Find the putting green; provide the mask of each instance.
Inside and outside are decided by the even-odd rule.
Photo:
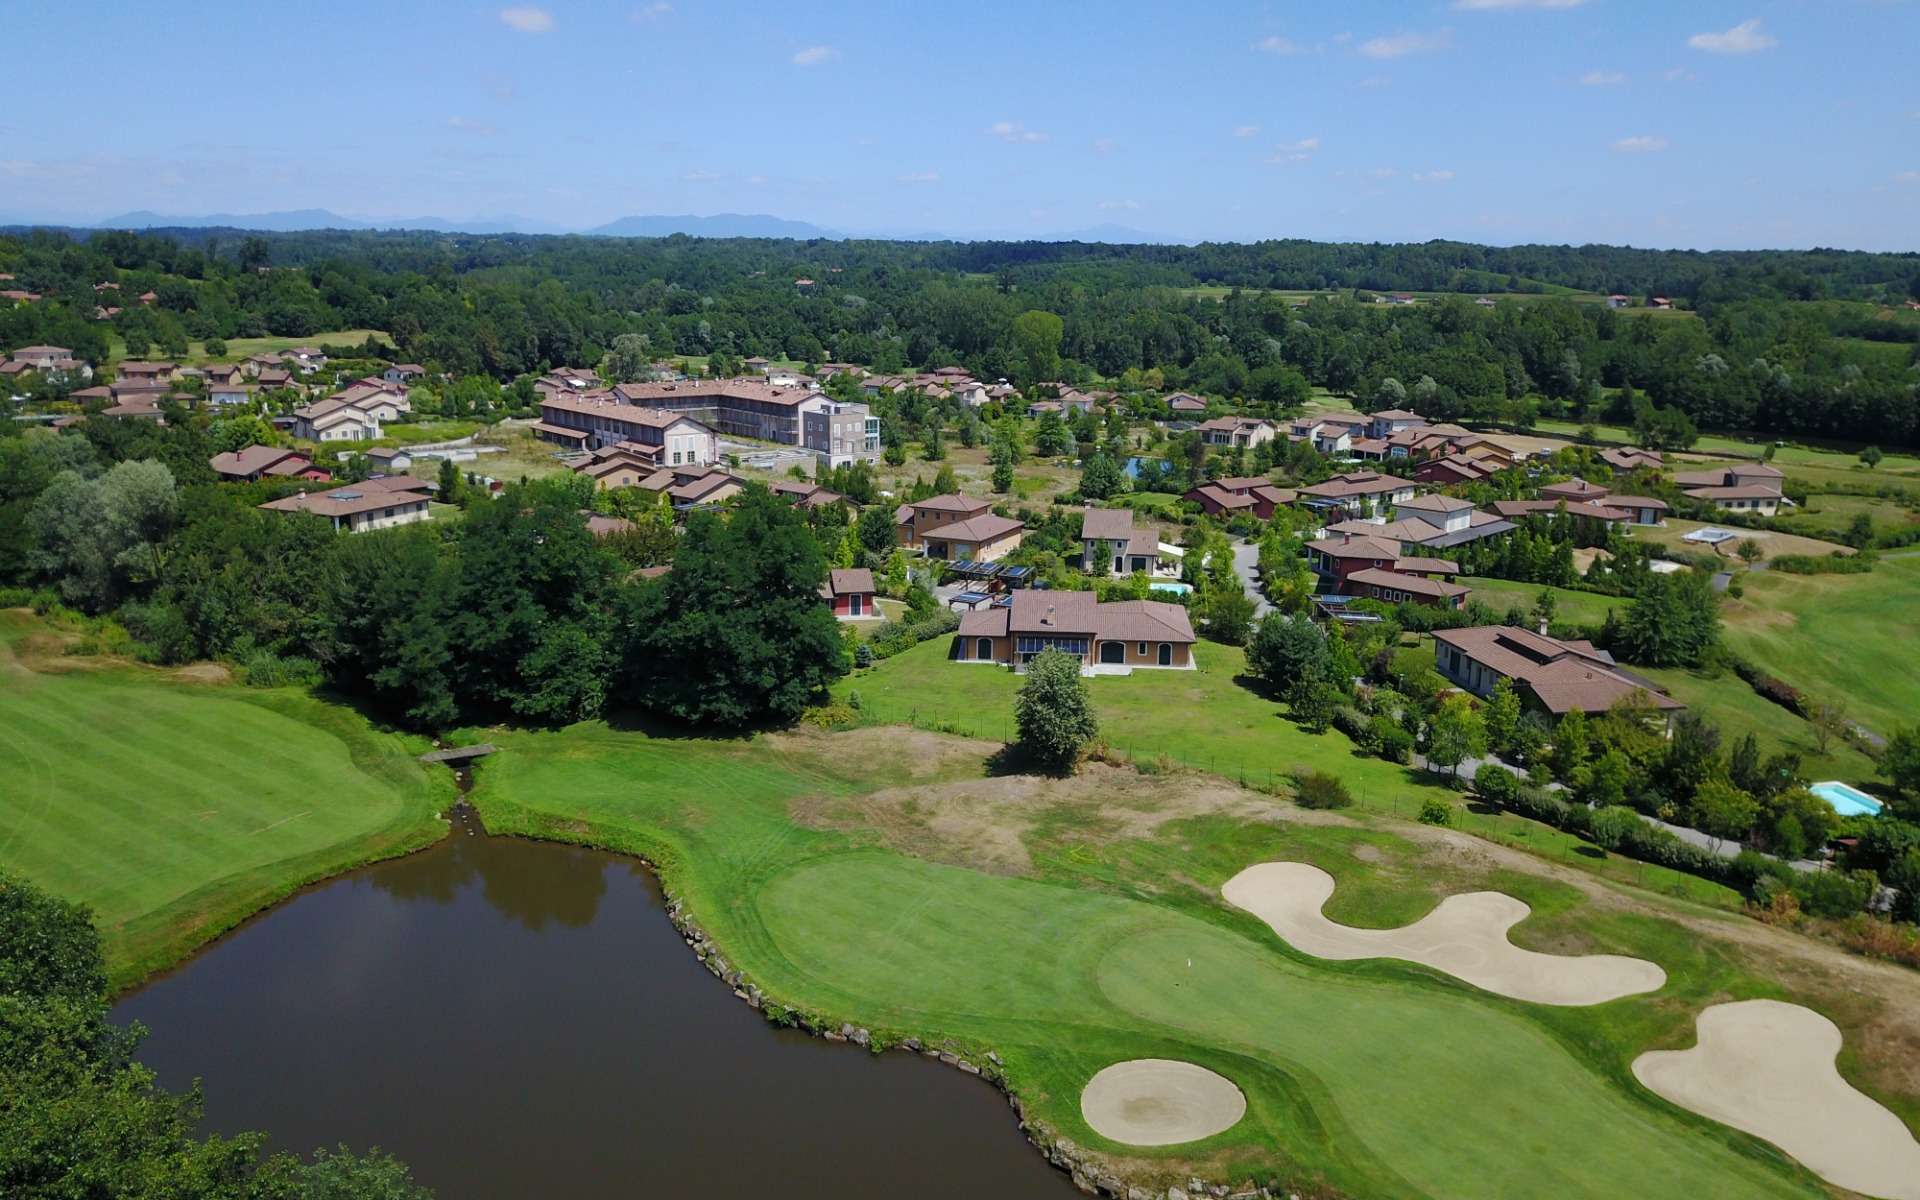
[[[1214,924],[1152,904],[1018,879],[992,877],[873,851],[815,858],[771,879],[752,904],[775,953],[750,965],[772,990],[832,1008],[1022,1048],[1009,1061],[1075,1059],[1081,1042],[1105,1046],[1129,1040],[1159,1056],[1194,1061],[1238,1081],[1248,1093],[1248,1117],[1217,1140],[1263,1142],[1299,1162],[1330,1163],[1334,1180],[1350,1190],[1433,1196],[1673,1197],[1810,1195],[1811,1188],[1638,1099],[1620,1082],[1609,1082],[1517,1012],[1395,969],[1322,970]],[[1054,1104],[1041,1114],[1060,1121],[1065,1105]],[[1081,1080],[1114,1059],[1087,1064]]]

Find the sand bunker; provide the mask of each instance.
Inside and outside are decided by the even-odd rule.
[[[1327,959],[1398,958],[1433,967],[1488,991],[1531,1002],[1572,1006],[1595,1004],[1660,988],[1667,978],[1658,964],[1617,955],[1561,956],[1524,950],[1507,941],[1506,932],[1531,911],[1525,903],[1499,892],[1474,892],[1447,897],[1428,915],[1415,923],[1393,930],[1362,929],[1333,923],[1320,912],[1336,883],[1327,872],[1305,863],[1278,862],[1253,865],[1235,876],[1222,887],[1224,899],[1264,920],[1281,938],[1304,953]]]
[[[1098,1072],[1083,1089],[1080,1108],[1088,1125],[1103,1136],[1120,1143],[1142,1146],[1170,1145],[1198,1140],[1228,1130],[1240,1120],[1247,1108],[1243,1093],[1229,1079],[1198,1065],[1178,1060],[1141,1059],[1116,1063]]]
[[[1632,1062],[1633,1073],[1646,1087],[1677,1105],[1772,1142],[1825,1179],[1844,1188],[1889,1200],[1920,1200],[1920,1145],[1898,1117],[1844,1081],[1833,1064],[1842,1044],[1842,1033],[1829,1019],[1805,1007],[1769,1000],[1751,1000],[1710,1006],[1697,1018],[1697,1044],[1689,1050],[1647,1052]]]

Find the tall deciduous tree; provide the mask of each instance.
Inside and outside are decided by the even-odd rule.
[[[747,489],[728,519],[707,511],[690,516],[669,575],[631,589],[622,606],[628,641],[622,693],[627,701],[688,723],[729,728],[793,720],[848,668],[836,621],[818,595],[827,573],[825,559],[799,511],[757,486]]]
[[[1029,310],[1014,318],[1012,325],[1012,338],[1020,358],[1022,381],[1029,384],[1058,378],[1060,364],[1059,351],[1064,331],[1064,323],[1057,314],[1041,310]]]
[[[1061,772],[1070,772],[1082,748],[1097,734],[1098,726],[1077,658],[1056,649],[1045,650],[1028,663],[1025,680],[1016,698],[1015,711],[1018,744],[1027,757],[1044,768]]]

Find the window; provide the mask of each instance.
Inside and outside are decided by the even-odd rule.
[[[993,649],[991,639],[984,637],[979,637],[976,643],[976,658],[982,660],[989,660],[993,658]]]
[[[1137,653],[1143,657],[1148,653],[1148,643],[1142,641],[1137,644]]]

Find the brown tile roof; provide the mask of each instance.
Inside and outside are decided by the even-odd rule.
[[[1696,498],[1710,500],[1756,499],[1782,499],[1780,488],[1763,484],[1746,484],[1747,485],[1699,487],[1687,489],[1686,494]]]
[[[1307,543],[1307,548],[1335,558],[1358,558],[1396,560],[1401,557],[1398,542],[1371,536],[1343,536],[1320,539]]]
[[[802,387],[778,387],[762,380],[730,379],[655,383],[622,383],[613,388],[615,394],[630,404],[642,406],[663,400],[709,399],[747,400],[783,405],[797,405],[822,393]]]
[[[924,531],[924,536],[941,540],[980,544],[990,543],[1024,528],[1024,523],[1014,519],[997,516],[991,512]]]
[[[1487,626],[1434,631],[1435,642],[1453,646],[1489,669],[1529,688],[1548,710],[1558,715],[1569,711],[1602,712],[1638,691],[1656,708],[1670,710],[1685,707],[1645,680],[1617,666],[1609,655],[1584,641],[1561,641],[1511,626]]]
[[[603,537],[633,529],[633,523],[628,519],[592,513],[584,513],[586,528],[594,537]]]
[[[954,493],[950,493],[910,502],[906,507],[934,512],[976,513],[989,509],[991,504],[990,500]]]
[[[1613,507],[1606,503],[1590,501],[1567,501],[1552,499],[1531,500],[1507,500],[1495,501],[1492,507],[1500,517],[1512,519],[1536,513],[1552,513],[1563,507],[1569,516],[1590,518],[1605,521],[1625,521],[1632,515],[1623,508]]]
[[[830,570],[826,589],[829,595],[870,594],[876,590],[871,570],[864,568],[843,568]]]
[[[1356,472],[1337,475],[1322,483],[1298,488],[1299,495],[1333,499],[1340,499],[1352,496],[1384,494],[1417,486],[1413,481],[1371,472]]]
[[[1430,495],[1417,496],[1396,505],[1400,509],[1422,512],[1450,513],[1473,508],[1472,502],[1459,498],[1435,493]]]
[[[208,461],[215,473],[229,476],[244,477],[264,472],[290,458],[300,460],[303,467],[312,461],[301,451],[286,448],[251,445],[238,451],[217,454]]]
[[[1190,490],[1183,498],[1196,501],[1205,499],[1224,509],[1252,509],[1255,505],[1254,498],[1227,491],[1210,482]]]
[[[426,504],[428,498],[425,494],[411,491],[392,492],[369,489],[364,484],[348,484],[326,491],[300,492],[258,505],[262,509],[289,512],[311,512],[328,516],[347,516],[412,503]]]
[[[1125,541],[1133,536],[1133,514],[1130,509],[1094,508],[1084,508],[1081,535],[1083,540]]]
[[[1105,640],[1191,642],[1196,640],[1187,611],[1181,605],[1154,601],[1099,602],[1093,592],[1019,590],[1013,593],[1010,607],[963,613],[960,633],[969,636],[1003,636],[1009,634],[1083,634]]]
[[[1655,497],[1628,495],[1615,495],[1609,497],[1606,503],[1608,507],[1631,509],[1652,509],[1660,511],[1668,511],[1670,507],[1665,501]]]
[[[1447,599],[1467,595],[1471,590],[1463,585],[1377,568],[1366,568],[1352,572],[1346,578],[1350,582],[1397,589],[1416,595]]]

